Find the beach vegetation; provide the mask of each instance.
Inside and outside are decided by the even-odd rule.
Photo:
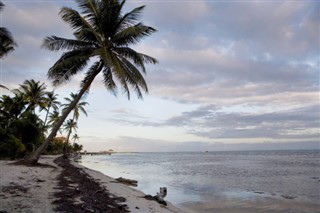
[[[142,98],[143,92],[148,93],[147,85],[143,76],[146,72],[145,64],[149,63],[152,64],[158,63],[156,59],[152,57],[134,50],[131,46],[136,45],[142,39],[157,31],[153,28],[145,25],[138,20],[145,6],[138,7],[123,15],[123,8],[126,1],[112,0],[76,0],[79,10],[67,7],[63,7],[60,11],[60,16],[73,30],[74,39],[64,38],[56,36],[45,37],[42,47],[51,51],[63,51],[61,56],[48,71],[48,78],[52,81],[54,86],[58,86],[68,82],[76,75],[85,70],[84,77],[81,84],[80,90],[72,102],[62,113],[61,117],[55,124],[45,141],[28,159],[28,163],[37,163],[40,156],[46,149],[69,114],[75,107],[82,97],[89,92],[91,85],[98,75],[102,75],[104,85],[112,94],[116,95],[118,90],[119,85],[130,100],[130,91],[132,88],[139,98]]]
[[[59,109],[64,107],[69,104],[67,103],[63,105],[57,100],[58,95],[51,91],[47,91],[45,84],[32,80],[26,80],[16,89],[12,90],[12,95],[2,95],[0,98],[0,158],[19,158],[27,156],[34,152],[44,141],[46,136],[47,130],[51,128],[60,118],[60,114]],[[83,148],[78,144],[68,145],[66,137],[55,137],[49,145],[46,154],[62,154],[64,149],[73,152]],[[73,119],[69,119],[64,125],[67,130],[68,137],[70,137],[71,132],[77,128],[77,123],[72,121],[79,118],[79,111],[86,113],[84,106],[87,102],[80,102],[74,114]],[[45,115],[40,113],[45,109]],[[53,109],[51,113],[49,109]]]
[[[5,158],[9,157],[12,159],[13,159],[22,155],[25,150],[25,146],[21,143],[21,141],[12,134],[8,133],[5,129],[1,128],[0,129],[0,139],[1,137],[0,146],[0,158]]]

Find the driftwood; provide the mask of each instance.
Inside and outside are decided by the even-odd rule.
[[[132,186],[136,186],[135,187],[138,185],[138,181],[124,178],[120,177],[116,179],[114,179],[121,183]]]

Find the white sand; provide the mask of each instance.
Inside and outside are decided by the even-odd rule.
[[[58,189],[56,189],[58,182],[56,179],[63,169],[56,165],[53,161],[57,156],[44,156],[40,158],[39,163],[52,165],[57,168],[37,167],[29,167],[21,165],[9,165],[15,161],[0,161],[0,211],[19,213],[52,213],[55,207],[52,203],[55,199],[53,195]],[[168,206],[161,205],[155,201],[151,201],[144,198],[145,194],[135,189],[117,182],[116,180],[110,177],[106,176],[99,172],[88,169],[75,163],[72,165],[82,168],[93,178],[101,183],[101,185],[106,187],[110,194],[112,194],[118,197],[124,197],[126,200],[125,204],[129,207],[130,212],[137,213],[146,213],[150,212],[159,213],[170,213],[174,212],[179,213],[183,211],[175,207],[168,202]]]
[[[0,211],[19,213],[49,213],[53,212],[54,207],[51,203],[54,199],[53,193],[57,190],[53,189],[58,185],[56,179],[62,169],[52,162],[55,157],[49,156],[40,158],[39,163],[52,165],[57,168],[37,167],[33,167],[10,165],[13,161],[0,161]]]

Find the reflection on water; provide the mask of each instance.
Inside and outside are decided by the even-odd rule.
[[[138,188],[147,194],[155,195],[159,188],[165,186],[169,189],[166,199],[178,206],[187,208],[196,212],[267,212],[319,212],[320,206],[317,202],[320,198],[320,157],[319,150],[314,151],[264,151],[232,152],[186,153],[144,153],[116,154],[109,156],[83,156],[82,165],[102,172],[112,177],[123,177],[138,180]]]

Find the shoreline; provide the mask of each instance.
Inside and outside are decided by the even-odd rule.
[[[152,212],[175,213],[180,213],[184,211],[174,206],[169,202],[167,202],[167,207],[155,201],[144,198],[145,194],[138,190],[118,182],[118,181],[99,172],[80,165],[70,159],[70,166],[64,172],[65,162],[57,162],[58,156],[42,156],[39,160],[40,166],[35,166],[15,165],[15,161],[0,160],[0,212],[4,213],[15,212],[51,213],[56,212],[63,212],[65,207],[61,209],[61,205],[77,206],[77,208],[83,209],[83,212],[108,212],[108,210],[101,210],[101,206],[106,199],[117,206],[119,212]],[[80,173],[74,174],[81,178],[78,180],[71,176],[67,176],[66,172],[72,168]],[[76,182],[82,180],[87,178],[93,181],[85,190],[83,185]],[[98,202],[94,197],[95,194],[105,200]],[[102,186],[98,190],[92,186]],[[93,199],[88,202],[85,197]],[[92,210],[92,208],[100,209],[101,211]],[[105,198],[100,195],[105,193]],[[62,186],[63,182],[68,185]]]

